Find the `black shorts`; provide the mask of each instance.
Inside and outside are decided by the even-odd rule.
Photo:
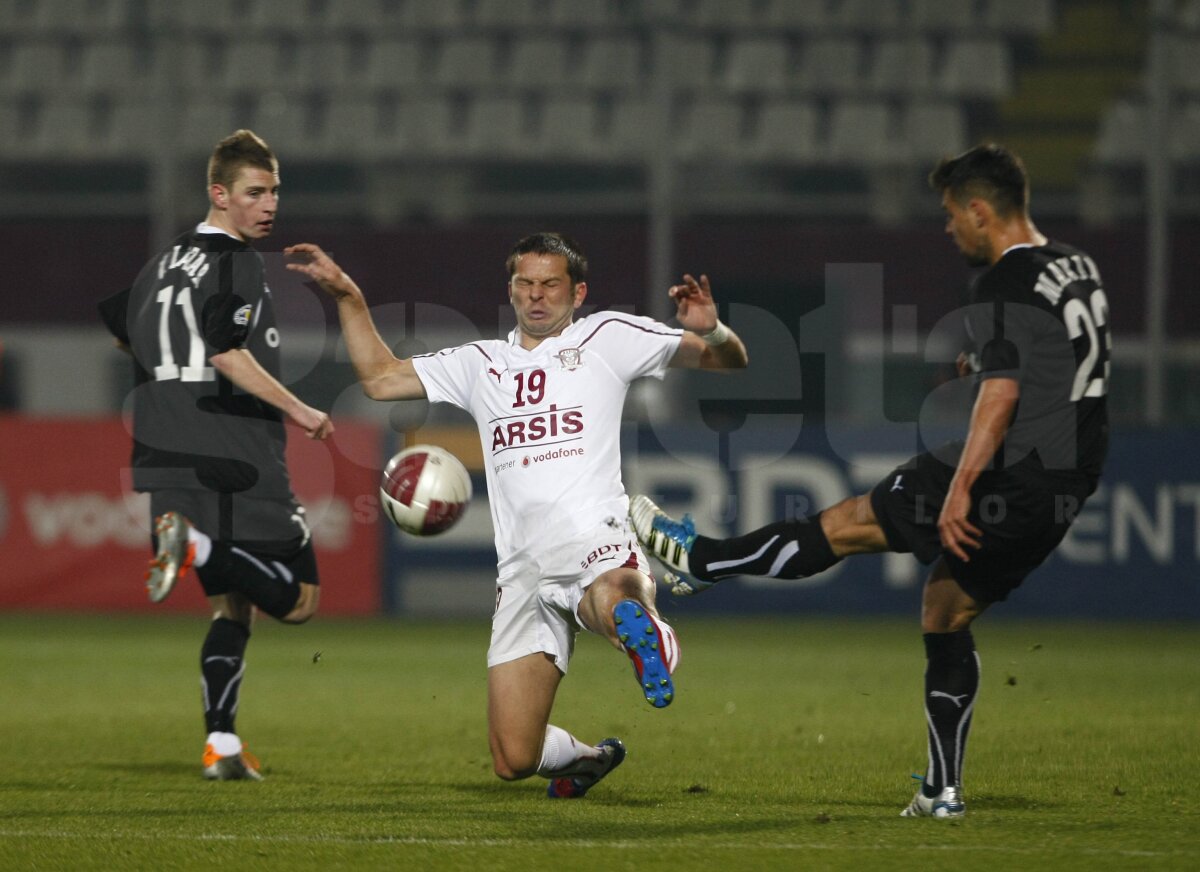
[[[972,506],[968,519],[982,531],[980,549],[966,549],[971,559],[966,563],[942,547],[937,522],[964,443],[959,442],[916,456],[895,469],[870,491],[871,505],[892,551],[914,554],[925,565],[943,557],[953,577],[968,595],[982,604],[1004,600],[1056,547],[1097,483],[1089,476],[1047,473],[1031,460],[1003,470],[988,470],[981,474],[972,489]]]
[[[216,540],[240,549],[267,563],[276,561],[285,566],[297,581],[317,585],[320,581],[304,508],[293,498],[271,499],[252,498],[241,495],[194,489],[167,489],[151,491],[151,518],[172,510],[184,515],[195,528]],[[208,594],[223,593],[220,580],[206,577],[203,566],[196,569]]]

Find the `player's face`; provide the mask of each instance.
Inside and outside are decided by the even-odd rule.
[[[573,284],[568,273],[567,259],[563,256],[528,253],[518,257],[509,285],[509,293],[520,331],[535,344],[545,338],[558,335],[571,324],[574,312],[582,303],[586,295],[586,283]]]
[[[990,242],[975,210],[961,205],[947,191],[943,193],[942,204],[947,216],[945,227],[946,233],[952,237],[957,247],[971,266],[983,266],[991,263],[990,250]]]
[[[256,167],[242,167],[232,186],[227,189],[223,186],[214,185],[214,203],[219,195],[224,206],[224,216],[228,225],[244,240],[265,239],[272,231],[279,200],[279,178],[277,174]]]

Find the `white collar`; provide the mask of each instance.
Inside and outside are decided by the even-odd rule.
[[[195,228],[195,233],[214,234],[221,234],[226,235],[240,242],[245,241],[223,229],[207,223],[206,221],[202,221]]]

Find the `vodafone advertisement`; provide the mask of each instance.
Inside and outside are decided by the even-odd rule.
[[[145,610],[204,612],[208,606],[194,573],[185,578],[164,603],[153,605],[146,598],[143,580],[150,553],[148,496],[129,490],[130,437],[121,419],[70,420],[0,416],[0,609]],[[334,435],[326,442],[314,442],[290,427],[288,456],[294,491],[309,512],[321,578],[321,614],[364,615],[380,611],[380,525],[377,498],[382,437],[376,426],[338,421]]]

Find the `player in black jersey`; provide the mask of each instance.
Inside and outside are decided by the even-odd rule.
[[[245,752],[234,725],[255,606],[285,623],[304,623],[316,612],[319,596],[317,567],[303,510],[293,495],[285,460],[285,416],[304,429],[310,438],[324,439],[334,430],[328,415],[303,403],[280,382],[280,336],[261,257],[249,244],[272,232],[279,196],[278,162],[265,142],[249,130],[240,130],[218,143],[207,165],[210,210],[204,222],[180,236],[143,268],[131,288],[100,303],[102,318],[135,360],[136,384],[133,394],[133,486],[150,495],[155,554],[146,578],[150,600],[160,603],[193,565],[215,615],[201,650],[204,715],[208,734],[202,764],[205,778],[220,779],[261,779],[257,762]]]
[[[884,478],[870,493],[853,497],[805,520],[774,523],[740,537],[718,540],[696,535],[691,519],[671,520],[645,496],[633,497],[630,514],[643,545],[671,569],[689,576],[673,579],[675,593],[692,594],[734,574],[801,579],[825,570],[848,555],[889,551],[911,553],[933,568],[923,590],[922,625],[927,656],[925,696],[929,744],[929,770],[904,816],[959,817],[966,811],[960,786],[963,756],[979,683],[979,663],[970,629],[972,621],[993,603],[1005,599],[1058,545],[1085,499],[1095,490],[1108,447],[1106,400],[1110,347],[1107,302],[1096,263],[1081,251],[1043,236],[1028,217],[1028,179],[1019,157],[999,146],[983,145],[939,163],[929,178],[947,213],[946,229],[971,265],[989,267],[976,279],[965,315],[972,348],[958,357],[959,375],[976,375],[978,387],[966,440],[914,457]]]

